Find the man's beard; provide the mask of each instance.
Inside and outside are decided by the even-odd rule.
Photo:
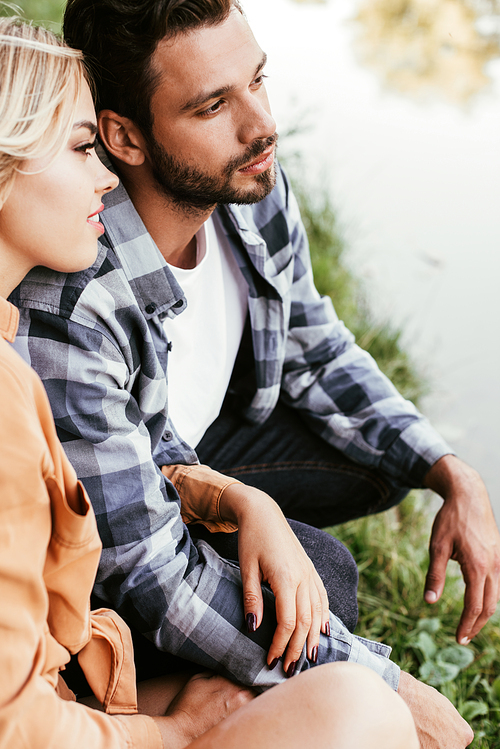
[[[158,187],[164,195],[172,201],[180,210],[191,213],[205,212],[218,204],[252,204],[260,201],[269,194],[275,185],[276,177],[274,164],[264,172],[254,175],[252,187],[245,189],[239,189],[232,186],[231,181],[236,171],[252,162],[277,142],[278,136],[275,134],[264,140],[256,140],[247,150],[244,156],[231,159],[227,164],[221,175],[213,175],[185,165],[166,151],[162,145],[151,135],[148,139],[148,148],[152,163],[153,175]]]

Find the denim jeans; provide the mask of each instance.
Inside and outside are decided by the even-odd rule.
[[[264,424],[256,426],[245,422],[240,415],[236,400],[230,393],[226,398],[219,416],[209,428],[196,449],[201,462],[220,472],[237,478],[268,493],[280,505],[286,517],[320,528],[338,524],[351,519],[383,511],[399,503],[408,493],[408,489],[394,486],[381,474],[354,463],[311,431],[298,412],[282,403],[278,404],[270,418]]]

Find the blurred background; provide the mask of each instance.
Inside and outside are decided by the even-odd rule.
[[[376,326],[389,322],[393,330],[402,331],[398,342],[409,355],[418,380],[426,384],[419,405],[460,456],[477,468],[487,483],[498,520],[500,516],[500,397],[498,384],[500,368],[500,208],[500,0],[242,0],[258,42],[268,54],[268,92],[282,138],[280,152],[310,202],[322,205],[326,195],[334,208],[336,227],[345,248],[342,261],[362,286],[361,292]],[[28,0],[18,3],[28,17],[51,22],[57,31],[63,3],[46,0]]]

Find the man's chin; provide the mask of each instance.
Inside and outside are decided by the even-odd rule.
[[[251,205],[259,202],[269,195],[275,186],[276,180],[276,171],[274,163],[264,172],[254,176],[252,184],[245,188],[234,189],[230,200],[220,201],[226,203],[231,203],[239,205]]]

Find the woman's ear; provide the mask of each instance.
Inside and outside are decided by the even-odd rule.
[[[131,166],[139,166],[144,163],[146,156],[146,146],[145,141],[138,127],[129,118],[123,117],[110,110],[103,110],[99,113],[98,120],[100,137],[106,149],[114,158]]]

